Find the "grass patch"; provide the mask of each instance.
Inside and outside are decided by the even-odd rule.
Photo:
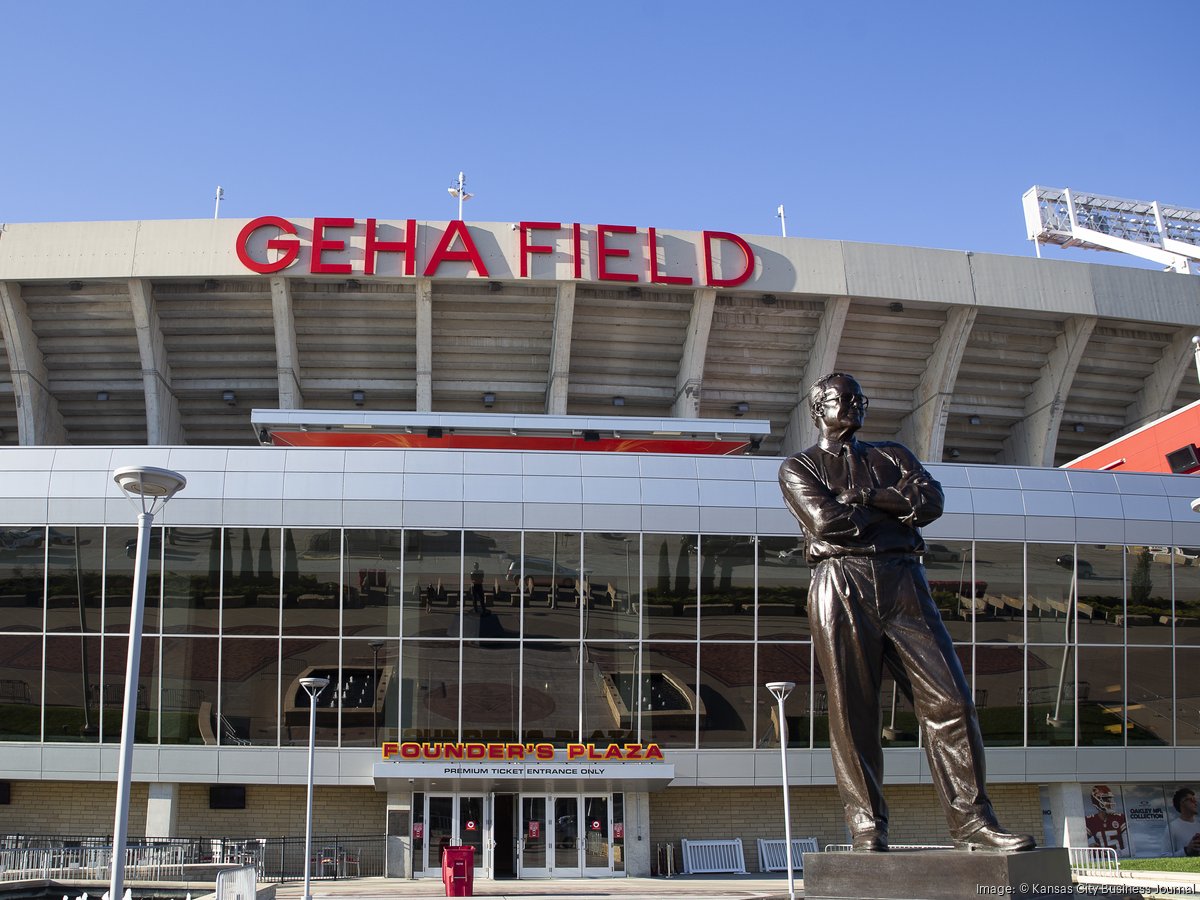
[[[1154,858],[1120,859],[1120,866],[1121,870],[1128,870],[1195,873],[1200,874],[1200,857],[1166,857],[1164,858]]]

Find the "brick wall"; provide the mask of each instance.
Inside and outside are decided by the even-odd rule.
[[[50,781],[12,781],[10,805],[0,807],[0,833],[107,835],[112,834],[116,792],[114,783]],[[245,810],[209,810],[209,785],[179,784],[175,837],[227,837],[304,836],[306,793],[305,786],[247,785]],[[316,787],[314,794],[314,834],[384,834],[386,819],[386,796],[369,787]],[[134,783],[131,788],[129,834],[131,838],[144,837],[148,789],[145,783]]]
[[[675,844],[676,864],[680,866],[680,839],[717,839],[742,838],[748,871],[758,871],[757,838],[783,839],[784,835],[782,792],[777,788],[674,788],[650,795],[650,838],[652,847],[667,843]],[[884,790],[889,804],[891,822],[889,839],[894,843],[949,843],[949,838],[941,809],[931,785],[890,785]],[[793,787],[790,794],[793,837],[816,837],[819,847],[832,843],[844,843],[847,839],[840,801],[835,787]],[[995,784],[988,788],[1002,825],[1011,830],[1031,833],[1042,842],[1042,820],[1038,786],[1021,784]]]

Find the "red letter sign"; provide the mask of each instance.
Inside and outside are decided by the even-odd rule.
[[[627,249],[606,247],[605,239],[608,234],[635,234],[637,229],[633,226],[611,225],[597,225],[597,275],[600,280],[608,280],[628,282],[639,280],[635,273],[612,273],[607,270],[606,261],[608,256],[621,257],[629,257],[631,252]]]
[[[687,285],[692,283],[693,279],[688,276],[674,276],[663,274],[658,271],[657,238],[656,229],[652,227],[648,229],[649,239],[650,281],[656,283]]]
[[[528,253],[553,253],[554,248],[550,245],[537,245],[529,243],[529,232],[535,229],[542,230],[554,230],[562,228],[560,223],[542,222],[520,222],[519,226],[520,236],[520,260],[519,267],[520,277],[524,278],[528,277]]]
[[[268,240],[265,246],[269,249],[275,249],[284,251],[281,257],[275,262],[259,262],[249,256],[247,246],[251,235],[260,228],[270,226],[278,227],[282,232],[293,236],[297,234],[296,227],[288,220],[275,216],[263,216],[252,220],[243,227],[236,240],[235,248],[239,261],[250,270],[262,274],[269,274],[281,271],[293,263],[297,258],[300,246],[298,240],[275,237]]]
[[[312,252],[310,262],[310,272],[316,274],[348,274],[352,271],[350,263],[325,263],[321,261],[322,253],[327,250],[332,251],[341,251],[345,249],[345,241],[326,239],[323,232],[327,228],[354,228],[354,218],[314,218],[313,225]]]
[[[747,281],[753,273],[755,260],[752,250],[746,241],[737,235],[725,232],[711,231],[703,231],[703,236],[706,285],[716,287],[734,287]],[[714,278],[713,271],[713,262],[712,243],[713,239],[726,240],[735,244],[743,253],[745,264],[743,272],[738,276],[730,278]]]
[[[489,273],[464,223],[459,219],[450,222],[432,255],[423,273],[426,278],[436,274],[436,270],[443,260],[471,262],[479,276],[488,277]],[[448,249],[456,237],[462,241],[464,249],[459,251],[452,251]]]
[[[364,274],[375,275],[375,257],[377,252],[404,253],[404,276],[415,276],[416,236],[417,231],[415,219],[407,219],[404,241],[380,241],[376,239],[376,218],[367,218],[366,223]]]

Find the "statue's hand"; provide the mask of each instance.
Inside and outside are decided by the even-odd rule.
[[[870,506],[874,493],[874,489],[849,489],[841,492],[837,498],[838,502],[844,505],[863,506]]]

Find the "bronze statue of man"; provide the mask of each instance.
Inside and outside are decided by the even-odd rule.
[[[780,483],[787,504],[803,528],[807,563],[813,568],[808,605],[813,643],[826,685],[830,736],[836,777],[854,850],[887,851],[888,813],[882,790],[883,758],[879,695],[885,665],[915,709],[921,726],[934,785],[956,847],[969,850],[1016,851],[1034,848],[1033,838],[1001,829],[986,792],[983,742],[974,704],[960,663],[931,594],[921,559],[925,546],[919,530],[942,515],[944,498],[941,487],[905,446],[892,442],[867,443],[853,437],[862,425],[868,402],[853,376],[838,372],[819,379],[809,392],[812,417],[821,434],[816,445],[786,459],[780,470]]]

